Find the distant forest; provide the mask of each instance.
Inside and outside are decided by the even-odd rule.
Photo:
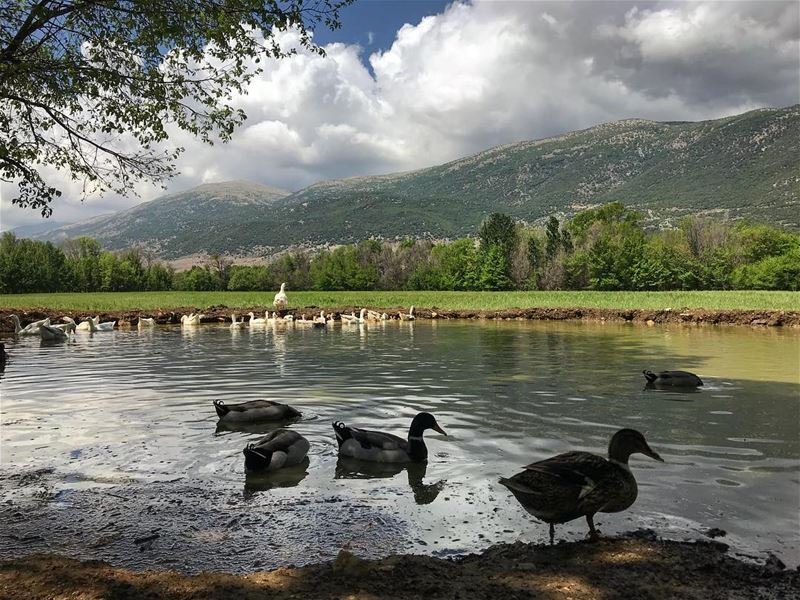
[[[640,215],[617,202],[581,212],[563,223],[551,216],[544,227],[530,227],[500,213],[491,214],[481,225],[477,239],[467,238],[437,243],[415,240],[395,242],[371,240],[325,250],[287,252],[260,266],[233,265],[227,257],[212,254],[205,263],[182,273],[136,249],[115,253],[104,251],[96,240],[84,236],[56,246],[51,243],[22,239],[7,231],[0,239],[0,293],[195,290],[275,291],[283,281],[294,290],[668,290],[758,289],[765,290],[800,290],[800,234],[767,225],[741,222],[733,224],[692,217],[684,219],[677,229],[649,232],[643,229]]]

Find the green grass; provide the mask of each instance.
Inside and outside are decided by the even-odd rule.
[[[312,306],[331,308],[350,306],[364,306],[374,308],[408,307],[413,305],[419,308],[436,308],[442,310],[500,310],[514,308],[568,308],[573,307],[627,309],[701,308],[711,310],[740,309],[800,310],[800,292],[742,291],[656,292],[585,292],[563,291],[511,292],[296,292],[288,291],[290,308]],[[263,307],[272,307],[273,292],[123,292],[117,293],[75,293],[0,295],[0,309],[38,308],[56,310],[120,312],[142,310],[168,310],[183,307],[205,308],[222,304],[233,309]]]

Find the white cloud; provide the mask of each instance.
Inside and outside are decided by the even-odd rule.
[[[212,180],[249,179],[294,191],[322,179],[400,171],[446,162],[501,143],[544,137],[612,120],[633,117],[667,120],[709,119],[766,105],[779,106],[800,102],[800,6],[795,2],[545,2],[495,2],[476,0],[471,4],[452,3],[443,13],[400,28],[390,49],[367,56],[358,45],[331,44],[324,58],[304,52],[278,62],[270,61],[236,104],[247,112],[248,120],[228,145],[204,146],[183,132],[176,132],[170,142],[188,149],[178,162],[182,174],[168,184],[171,192]],[[79,219],[138,203],[138,199],[90,198],[82,205],[75,201],[81,186],[59,175],[52,179],[64,188],[66,199],[54,203],[56,220]],[[9,207],[10,187],[1,187],[3,229],[36,219],[34,213]],[[158,187],[140,186],[144,200],[161,194]],[[283,34],[283,42],[293,44],[293,34]]]

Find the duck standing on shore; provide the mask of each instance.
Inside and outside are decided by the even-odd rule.
[[[583,516],[587,519],[590,538],[598,538],[593,519],[596,512],[619,512],[627,509],[635,502],[638,492],[636,481],[628,465],[630,455],[638,452],[663,463],[662,458],[651,449],[641,433],[632,429],[621,429],[614,434],[609,444],[608,459],[586,452],[577,451],[569,452],[527,465],[523,471],[509,478],[502,478],[498,481],[508,488],[528,513],[549,524],[550,543],[554,543],[554,524],[567,522]]]
[[[279,292],[274,296],[273,304],[278,311],[282,311],[286,309],[288,305],[288,299],[285,290],[286,282],[282,283]]]

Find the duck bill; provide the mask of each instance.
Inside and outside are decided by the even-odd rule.
[[[432,427],[434,430],[443,435],[447,436],[446,432],[438,425],[438,423]]]
[[[647,448],[647,450],[642,451],[642,453],[651,458],[660,462],[665,462],[658,453],[649,448]]]

